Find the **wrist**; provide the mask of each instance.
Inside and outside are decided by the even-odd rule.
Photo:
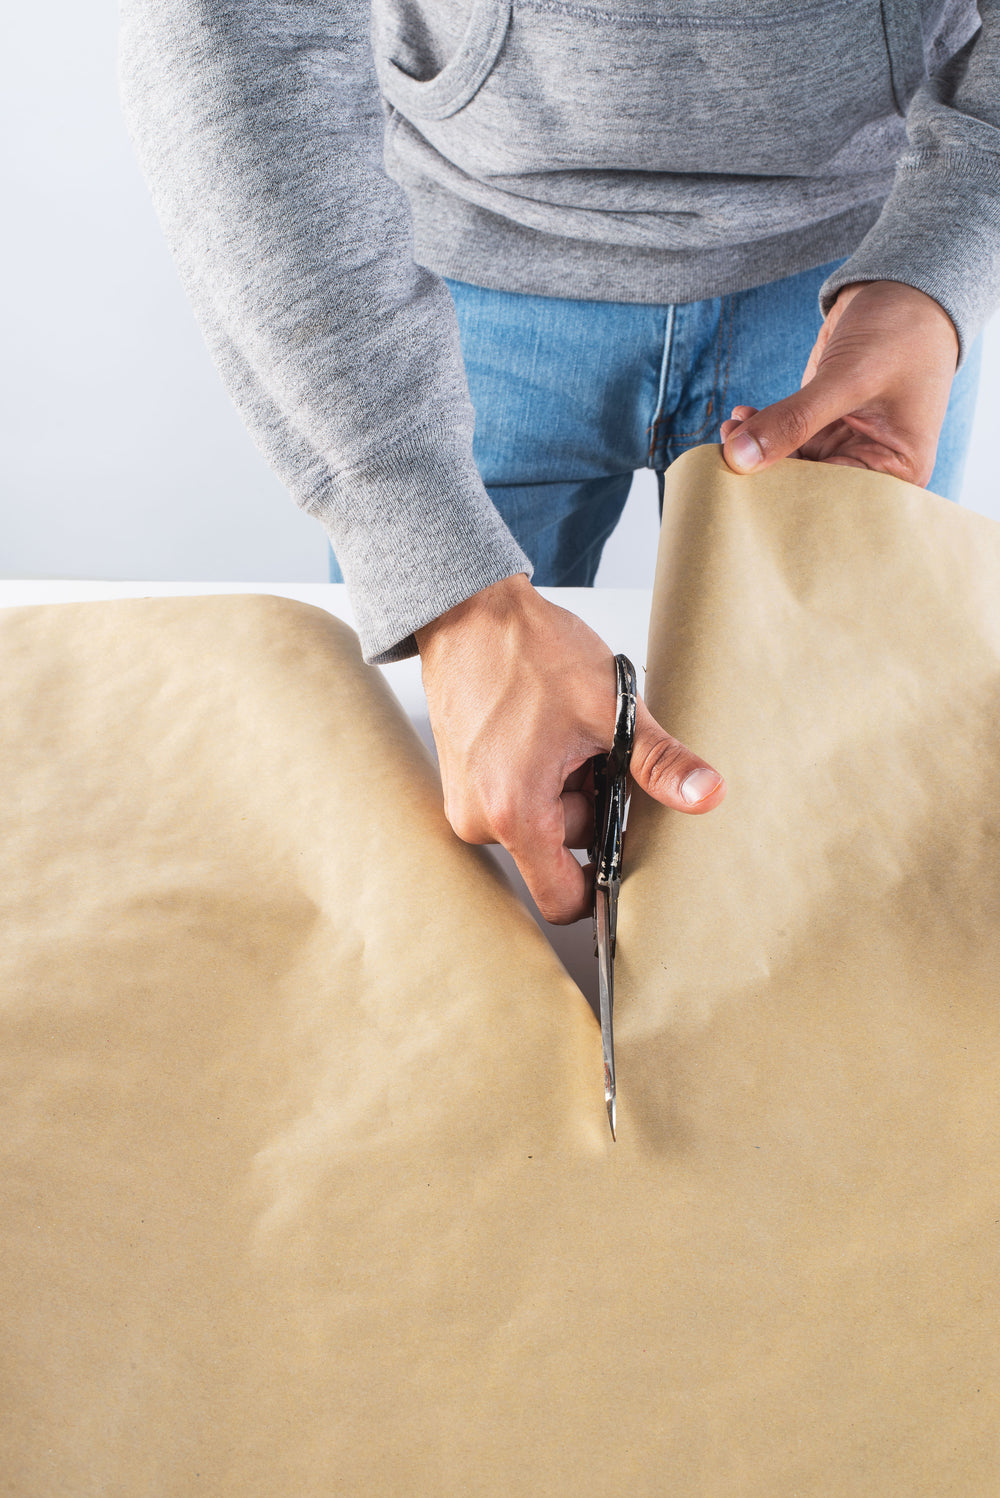
[[[420,655],[424,658],[433,651],[437,642],[446,640],[457,633],[466,634],[482,625],[501,624],[513,612],[523,607],[535,592],[526,573],[518,573],[494,583],[472,595],[415,631],[415,637]]]
[[[906,309],[902,314],[912,326],[923,325],[934,343],[941,348],[943,357],[945,348],[953,356],[957,367],[961,349],[959,336],[952,317],[938,301],[927,293],[905,282],[886,281],[864,281],[847,283],[838,290],[828,316],[836,309],[838,318],[858,294],[865,293],[866,303],[870,301],[875,308],[885,305]]]

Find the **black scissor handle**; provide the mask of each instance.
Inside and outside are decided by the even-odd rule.
[[[635,733],[637,682],[635,668],[625,655],[615,656],[617,679],[616,718],[613,743],[610,753],[595,756],[593,763],[595,798],[595,846],[593,851],[596,883],[607,886],[620,878],[625,809],[627,800],[627,778]]]
[[[609,773],[627,775],[634,742],[637,695],[637,678],[635,668],[626,656],[620,654],[615,657],[617,677],[617,693],[616,720],[613,746],[609,758]]]

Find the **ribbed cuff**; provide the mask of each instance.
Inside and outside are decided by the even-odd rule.
[[[853,255],[825,282],[820,292],[821,310],[828,312],[839,290],[850,283],[889,280],[912,286],[936,300],[953,321],[959,338],[961,364],[978,333],[1000,303],[1000,154],[948,148],[937,152],[908,153],[901,161],[894,187],[877,221]]]
[[[522,572],[531,576],[532,566],[491,503],[473,461],[466,436],[451,423],[421,429],[377,457],[345,470],[299,503],[325,525],[348,586],[366,661],[378,665],[416,654],[415,630],[490,584]]]

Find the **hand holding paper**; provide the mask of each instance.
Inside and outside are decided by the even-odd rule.
[[[447,816],[458,836],[471,843],[500,842],[513,856],[543,916],[553,923],[571,923],[590,910],[589,876],[568,850],[589,845],[593,831],[593,792],[586,787],[587,769],[594,754],[611,748],[615,715],[615,669],[611,650],[579,619],[541,597],[522,574],[482,591],[417,633],[431,722],[438,748]],[[701,813],[716,807],[726,793],[721,775],[663,730],[639,699],[631,770],[635,783],[660,803],[681,811]]]
[[[932,297],[897,282],[874,282],[844,287],[824,323],[805,370],[799,392],[761,411],[741,405],[721,427],[726,461],[735,472],[746,473],[789,456],[871,469],[923,486],[929,482],[958,357],[958,339],[950,318]]]

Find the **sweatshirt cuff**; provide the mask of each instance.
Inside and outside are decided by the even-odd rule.
[[[958,334],[961,364],[979,332],[1000,302],[1000,153],[947,148],[937,152],[908,152],[901,160],[892,191],[878,219],[855,253],[825,281],[820,291],[820,307],[826,316],[840,288],[851,283],[889,280],[909,285],[935,299],[950,317]],[[1000,132],[984,125],[993,137],[1000,145]]]
[[[485,587],[521,572],[531,575],[532,566],[489,499],[464,436],[452,423],[422,429],[388,451],[344,470],[299,503],[326,528],[349,590],[365,661],[382,665],[417,653],[414,631]]]

